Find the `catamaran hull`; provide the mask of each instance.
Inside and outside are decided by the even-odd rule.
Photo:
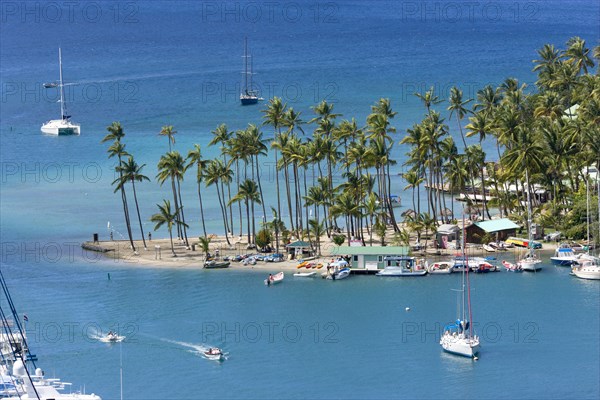
[[[48,122],[41,127],[41,132],[45,134],[51,135],[62,136],[76,135],[80,135],[80,125],[71,123],[72,122],[65,123],[61,120],[54,120]]]

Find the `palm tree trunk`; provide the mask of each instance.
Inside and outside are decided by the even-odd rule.
[[[243,228],[242,211],[241,202],[238,202],[239,219],[240,229],[239,237],[241,238],[243,235]],[[236,183],[239,191],[240,182],[239,169],[239,158],[236,158]]]
[[[201,181],[198,181],[198,192],[200,209],[201,215],[201,219],[203,230],[204,237],[206,238],[207,236],[205,224],[205,221],[203,209],[203,205],[201,191],[201,187],[200,185]]]
[[[291,199],[290,181],[289,176],[288,165],[287,161],[285,157],[283,157],[282,160],[283,163],[284,175],[286,183],[286,192],[287,198],[288,208],[290,223],[290,231],[294,232],[294,225],[292,208]]]
[[[186,248],[190,249],[189,248],[189,243],[187,235],[187,230],[186,226],[182,199],[181,197],[180,182],[181,181],[177,180],[177,187],[181,212],[181,220],[183,223],[183,227],[182,225],[184,237],[186,245]]]
[[[219,184],[220,183],[216,182],[216,185],[219,203],[223,218],[224,227],[225,231],[225,237],[228,245],[231,245],[229,238],[227,227],[227,220],[226,211],[223,205],[221,194],[219,188]]]
[[[175,211],[176,218],[177,220],[181,220],[179,212],[179,205],[175,181],[174,177],[171,174],[172,193],[173,191],[174,204],[176,212]],[[177,229],[178,239],[182,238],[183,236],[182,232],[181,227],[178,223],[177,225]]]
[[[147,246],[145,241],[145,237],[142,224],[139,208],[137,197],[134,180],[133,179],[131,180],[136,208],[141,234],[142,239],[144,247],[144,250],[147,250]]]
[[[275,172],[276,182],[277,202],[277,214],[279,219],[281,219],[281,213],[280,194],[279,183],[278,162],[277,149],[275,149]]]
[[[251,241],[251,235],[250,226],[251,228],[250,219],[250,209],[248,200],[246,197],[245,202],[246,211],[247,221],[247,243],[249,246],[252,242]]]
[[[256,155],[256,166],[257,180],[260,194],[261,202],[263,213],[263,218],[266,218],[265,202],[264,201],[262,187],[261,185],[260,172],[258,157],[258,155]]]
[[[176,257],[176,253],[174,251],[174,247],[172,233],[172,228],[169,228],[169,232],[170,238],[171,248],[173,256],[174,257]]]

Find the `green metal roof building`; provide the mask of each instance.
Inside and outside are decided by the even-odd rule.
[[[467,242],[474,243],[481,243],[481,239],[485,233],[492,234],[496,240],[505,240],[510,236],[514,236],[519,226],[508,218],[504,218],[500,219],[496,219],[478,222],[476,222],[466,228],[467,236]]]
[[[355,269],[376,270],[385,268],[384,257],[387,256],[397,256],[408,255],[410,248],[403,246],[335,246],[331,248],[330,253],[332,257],[347,256],[351,256],[349,261],[351,268]]]

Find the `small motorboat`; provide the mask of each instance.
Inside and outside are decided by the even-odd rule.
[[[265,285],[269,286],[272,285],[282,282],[284,278],[284,272],[279,272],[279,273],[272,275],[268,276],[270,277],[264,280]]]
[[[582,279],[595,280],[600,280],[600,265],[597,265],[594,260],[582,260],[572,267],[572,274]]]
[[[311,278],[316,276],[317,274],[318,273],[314,271],[312,272],[304,272],[294,273],[293,275],[294,277],[298,277]]]
[[[123,336],[119,336],[116,332],[110,331],[106,334],[107,335],[99,339],[103,342],[108,343],[115,343],[123,341],[126,338]]]
[[[453,264],[450,262],[441,261],[443,262],[438,262],[431,264],[428,268],[428,272],[432,274],[448,274],[453,272]]]
[[[490,245],[488,244],[483,244],[483,246],[482,246],[485,251],[490,252],[496,252],[496,249]]]
[[[522,268],[519,265],[508,262],[504,260],[501,261],[501,262],[505,269],[510,272],[522,272]]]
[[[221,361],[224,359],[224,355],[221,349],[220,349],[216,347],[211,347],[206,351],[202,352],[207,359],[217,361]]]
[[[326,279],[335,280],[339,280],[347,278],[350,274],[350,268],[347,268],[347,267],[340,270],[326,275]]]
[[[231,265],[229,261],[223,261],[209,260],[211,261],[206,261],[204,265],[204,268],[212,269],[223,268],[227,268]]]
[[[573,250],[569,244],[563,243],[556,249],[553,257],[549,257],[554,265],[563,266],[570,266],[577,263],[577,258]]]

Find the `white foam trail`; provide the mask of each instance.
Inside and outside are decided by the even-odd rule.
[[[178,345],[189,349],[187,351],[193,354],[198,355],[204,357],[204,353],[214,346],[208,346],[204,344],[195,344],[186,342],[176,341],[168,339],[161,338],[162,341]],[[228,355],[224,352],[224,356]]]

